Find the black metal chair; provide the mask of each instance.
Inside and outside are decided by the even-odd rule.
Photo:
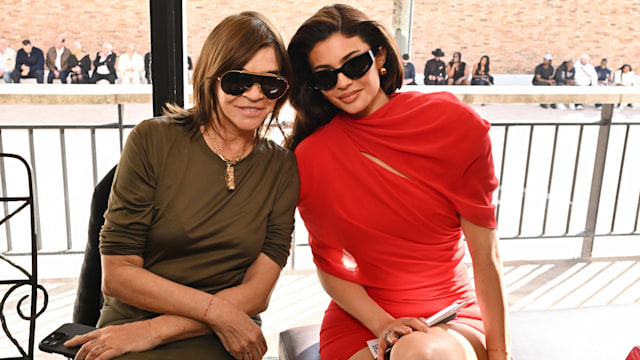
[[[99,236],[100,230],[104,222],[104,214],[107,209],[109,195],[115,172],[115,165],[103,178],[94,189],[91,205],[91,211],[88,229],[88,240],[85,249],[83,262],[78,282],[78,287],[74,306],[73,317],[73,322],[91,326],[96,326],[98,320],[103,301],[101,286],[101,260],[99,250]]]
[[[34,359],[35,332],[36,318],[46,310],[48,302],[48,295],[44,287],[37,282],[37,254],[38,248],[36,232],[32,173],[29,164],[19,155],[4,153],[0,153],[0,177],[2,181],[0,201],[3,205],[4,215],[0,221],[0,225],[9,226],[8,221],[23,210],[28,209],[30,218],[31,262],[31,273],[0,254],[0,259],[23,274],[24,278],[0,280],[0,285],[10,286],[0,301],[0,321],[5,335],[17,349],[22,357],[5,357],[0,360]],[[12,293],[22,286],[30,286],[30,294],[22,297],[16,304],[16,310],[21,319],[29,321],[29,333],[27,349],[25,350],[13,336],[7,324],[4,309],[7,302]],[[27,195],[11,196],[7,195],[5,163],[9,159],[15,159],[26,169]],[[42,292],[44,298],[42,307],[38,312],[37,307],[38,289]],[[22,304],[28,298],[30,298],[29,314],[24,314],[21,309]],[[15,209],[10,209],[9,203],[16,204]]]

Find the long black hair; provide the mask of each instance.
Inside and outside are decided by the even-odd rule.
[[[309,60],[309,53],[317,43],[326,39],[337,32],[347,37],[359,36],[375,53],[381,48],[387,51],[384,66],[387,70],[386,75],[380,77],[380,83],[383,90],[388,96],[402,86],[404,74],[402,65],[395,41],[387,29],[379,23],[370,19],[361,11],[353,7],[341,3],[324,7],[302,24],[291,40],[288,50],[293,69],[293,76],[291,90],[291,104],[297,112],[292,134],[286,141],[286,146],[293,150],[304,139],[320,127],[326,124],[342,110],[329,102],[320,91],[312,87],[313,75]]]
[[[478,64],[478,69],[479,71],[482,67],[481,63],[483,58],[486,58],[487,61],[486,62],[484,72],[485,70],[485,74],[489,74],[490,70],[490,59],[488,55],[483,55],[479,61]]]

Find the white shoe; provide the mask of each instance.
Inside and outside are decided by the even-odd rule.
[[[571,110],[575,110],[575,106],[572,102],[570,105],[569,103],[569,109]]]
[[[575,106],[575,110],[582,110],[584,109],[583,105],[579,105],[581,104]]]
[[[562,110],[566,110],[566,108],[564,104],[557,104],[557,109]]]

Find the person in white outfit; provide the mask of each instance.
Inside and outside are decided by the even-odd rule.
[[[12,48],[8,46],[8,40],[4,37],[0,37],[0,79],[3,79],[5,83],[11,83],[11,74],[14,69],[16,60],[16,52]]]
[[[136,46],[130,43],[127,47],[127,52],[119,57],[118,64],[118,71],[123,84],[140,84],[141,76],[144,69],[144,60],[142,56],[136,52]]]
[[[625,64],[614,73],[613,84],[617,86],[635,86],[635,77],[634,73],[630,64]],[[628,103],[626,107],[633,108],[633,104]],[[620,104],[617,105],[620,107]]]
[[[580,57],[580,59],[574,63],[575,73],[575,86],[597,86],[598,82],[598,77],[596,72],[594,66],[589,63],[589,56],[585,54]],[[584,109],[583,104],[576,104],[575,106],[576,110],[580,110]]]

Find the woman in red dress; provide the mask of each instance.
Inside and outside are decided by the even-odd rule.
[[[503,291],[501,261],[499,256],[493,193],[498,183],[494,173],[488,123],[450,93],[425,94],[417,92],[395,93],[402,86],[403,74],[398,52],[388,31],[355,8],[343,4],[323,7],[298,29],[288,48],[294,71],[291,103],[298,112],[288,146],[296,151],[301,184],[299,211],[309,232],[309,239],[321,283],[332,299],[324,317],[320,338],[320,351],[322,359],[372,359],[366,341],[377,338],[380,345],[378,359],[390,348],[390,359],[479,359],[502,360],[510,358],[506,299]],[[446,323],[429,327],[424,320],[450,304],[464,301],[468,304],[458,311],[457,318]],[[472,258],[475,287],[469,278],[463,260],[465,250],[463,232]]]

